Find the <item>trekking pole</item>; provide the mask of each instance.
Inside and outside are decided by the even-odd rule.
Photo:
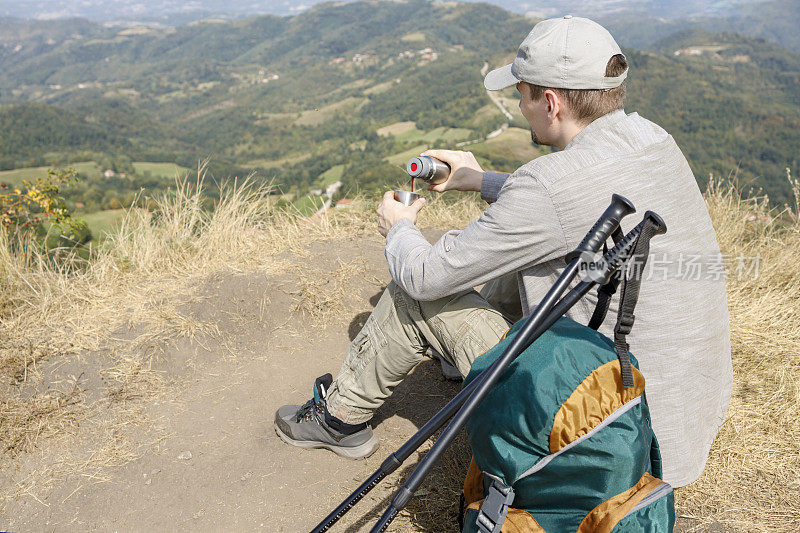
[[[553,306],[549,315],[537,330],[532,333],[537,337],[548,329],[595,286],[607,283],[616,272],[630,259],[637,241],[647,225],[650,224],[654,235],[666,233],[666,225],[661,217],[652,211],[647,211],[642,221],[608,252],[604,256],[601,263],[602,273],[596,281],[581,281],[558,302]]]
[[[386,459],[377,470],[314,528],[311,533],[320,533],[326,531],[342,517],[384,478],[393,472],[433,434],[445,424],[479,386],[483,377],[498,363],[496,361],[452,399],[406,442]],[[618,228],[622,218],[636,211],[631,202],[622,196],[613,194],[611,203],[594,225],[577,248],[565,257],[569,263],[561,275],[542,300],[528,320],[541,320],[556,303],[577,274],[581,256],[586,253],[593,254],[597,253],[606,241]]]
[[[450,423],[425,456],[406,482],[396,493],[389,506],[372,529],[370,533],[380,533],[384,531],[410,499],[435,463],[452,443],[480,403],[496,383],[513,360],[520,354],[590,290],[601,281],[606,282],[629,259],[642,232],[648,227],[653,235],[664,233],[667,227],[661,218],[655,213],[648,211],[643,220],[604,256],[599,267],[603,269],[597,279],[581,282],[542,316],[538,314],[523,325],[515,337],[495,362],[482,373],[483,378],[479,386],[465,401]],[[570,265],[578,261],[577,256]]]

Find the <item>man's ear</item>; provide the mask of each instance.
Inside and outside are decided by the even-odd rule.
[[[555,120],[559,115],[562,109],[561,104],[559,97],[557,93],[551,89],[546,89],[543,96],[546,102],[546,109],[547,115],[549,120]]]

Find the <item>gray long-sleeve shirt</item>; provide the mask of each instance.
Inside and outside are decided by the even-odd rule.
[[[385,253],[393,280],[414,298],[430,301],[516,271],[524,314],[528,315],[564,269],[564,255],[574,249],[608,204],[614,192],[630,199],[639,211],[622,222],[623,231],[628,232],[648,209],[656,212],[664,218],[669,232],[653,239],[636,311],[636,321],[628,340],[647,381],[647,394],[655,431],[662,449],[665,480],[678,487],[690,483],[701,474],[711,445],[726,414],[732,383],[729,321],[722,258],[705,203],[687,161],[670,135],[658,126],[634,113],[627,116],[621,109],[597,119],[581,131],[564,150],[534,159],[511,174],[485,173],[481,196],[491,205],[462,231],[451,230],[432,246],[409,220],[401,220],[388,232]],[[597,303],[594,290],[568,313],[569,317],[586,325]],[[616,294],[600,332],[612,337],[619,300]]]

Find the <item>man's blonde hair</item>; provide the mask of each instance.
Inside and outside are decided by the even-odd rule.
[[[624,80],[620,86],[610,89],[572,89],[548,88],[554,91],[566,101],[568,106],[570,115],[579,122],[585,125],[612,111],[625,108],[626,84]],[[605,77],[615,77],[620,75],[629,67],[625,55],[617,54],[609,59],[606,68]],[[530,89],[531,100],[537,101],[541,99],[548,87],[525,83]]]

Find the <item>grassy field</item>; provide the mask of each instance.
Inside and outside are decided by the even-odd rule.
[[[402,165],[405,169],[405,163],[412,157],[417,156],[423,151],[427,150],[429,146],[425,144],[421,144],[400,153],[390,156],[385,159],[388,163],[395,165]]]
[[[405,35],[401,37],[401,41],[411,43],[424,42],[426,38],[424,33],[418,32],[413,32]]]
[[[252,160],[247,163],[248,166],[255,168],[261,168],[266,169],[278,167],[284,165],[290,165],[304,161],[312,157],[311,153],[302,154],[274,160],[260,159]]]
[[[259,113],[259,119],[255,123],[260,125],[261,124],[272,122],[292,122],[297,119],[301,115],[298,113]]]
[[[112,231],[118,225],[125,215],[125,209],[116,209],[114,210],[106,210],[88,214],[78,218],[84,219],[91,231],[95,240],[101,239],[104,233]]]
[[[302,216],[311,216],[324,206],[324,198],[319,196],[306,195],[299,198],[292,203],[293,211]]]
[[[414,128],[395,135],[396,140],[407,143],[423,141],[426,134],[426,132]]]
[[[353,81],[340,86],[334,91],[341,92],[365,87],[373,83],[371,79],[364,78],[360,78]]]
[[[393,86],[397,82],[391,81],[375,85],[363,91],[363,94],[368,95],[378,94],[384,92]]]
[[[402,121],[393,123],[378,129],[376,132],[379,136],[388,136],[392,135],[396,136],[411,131],[418,131],[415,122],[411,121]]]
[[[474,134],[472,130],[461,128],[450,128],[440,127],[424,134],[421,140],[429,142],[452,143],[471,138]]]
[[[30,167],[11,170],[0,171],[0,181],[8,184],[15,185],[19,184],[23,180],[34,180],[39,177],[46,177],[49,169],[54,167],[43,166],[41,167]],[[63,168],[73,168],[80,174],[92,177],[97,177],[101,175],[102,171],[98,164],[92,160],[87,162],[81,162],[64,165]]]
[[[342,177],[345,166],[344,164],[340,164],[333,167],[329,169],[319,176],[317,183],[322,187],[326,187],[340,180]]]
[[[480,126],[502,115],[497,107],[493,104],[489,103],[480,108],[475,114],[471,124],[475,126]]]
[[[132,163],[137,174],[142,174],[148,172],[155,177],[170,178],[174,178],[186,173],[191,169],[172,163],[136,162]]]
[[[468,147],[467,149],[478,155],[488,157],[501,157],[525,163],[545,153],[549,153],[549,150],[544,151],[532,143],[529,131],[518,128],[511,127],[497,137],[488,140]]]
[[[362,106],[368,102],[367,98],[350,97],[329,105],[316,109],[303,111],[300,117],[295,122],[296,125],[307,126],[312,126],[320,124],[328,120],[332,119],[337,112],[351,110],[357,110]]]
[[[378,135],[385,136],[394,136],[397,141],[405,143],[418,143],[423,142],[431,144],[435,143],[444,144],[450,144],[473,137],[475,133],[471,130],[462,128],[452,128],[440,127],[427,132],[417,129],[414,122],[397,122],[384,127],[377,130]]]
[[[185,173],[191,170],[173,163],[134,162],[133,164],[136,174],[142,174],[149,171],[154,177],[172,178]],[[29,167],[11,170],[0,171],[0,182],[3,182],[14,185],[18,184],[23,180],[33,180],[39,177],[43,177],[47,175],[48,169],[57,167],[49,166],[43,166],[39,167]],[[64,165],[59,168],[74,168],[79,174],[92,178],[96,178],[102,175],[103,170],[95,161],[88,161]]]

